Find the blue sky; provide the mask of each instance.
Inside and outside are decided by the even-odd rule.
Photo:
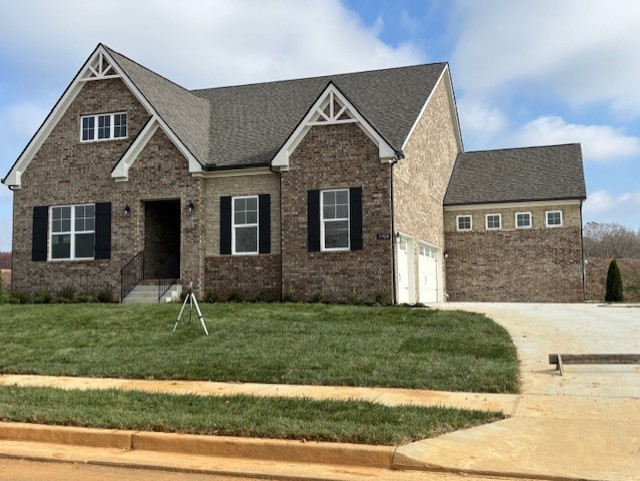
[[[123,0],[95,3],[81,0],[3,2],[0,23],[0,176],[4,176],[96,44],[102,42],[190,89],[443,61],[450,63],[466,150],[582,142],[588,197],[584,210],[584,221],[616,222],[640,230],[640,41],[640,2],[633,0],[433,0],[429,1],[317,0],[183,0],[177,1]],[[11,191],[0,185],[0,251],[11,248]]]

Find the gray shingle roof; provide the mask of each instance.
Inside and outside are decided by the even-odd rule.
[[[583,172],[582,155],[580,143],[561,145],[493,150],[462,153],[458,155],[444,201],[445,206],[488,203],[547,200],[574,199],[586,199],[586,191]]]
[[[189,91],[105,46],[115,60],[174,132],[201,163],[213,167],[238,167],[252,165],[268,165],[330,81],[354,104],[360,113],[382,136],[394,148],[399,151],[447,64],[440,63],[319,77]]]
[[[210,106],[208,101],[197,96],[187,90],[105,46],[109,53],[171,129],[185,145],[201,164],[208,163],[209,147],[209,126]]]
[[[446,66],[445,62],[433,64],[337,75],[199,90],[192,92],[211,102],[211,150],[210,159],[216,166],[268,164],[330,82],[334,83],[364,117],[396,150],[400,150],[420,112]]]

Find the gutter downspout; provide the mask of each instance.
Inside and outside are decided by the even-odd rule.
[[[397,300],[396,265],[396,241],[395,222],[394,199],[393,169],[393,168],[401,157],[400,155],[397,155],[391,164],[389,181],[390,185],[390,196],[391,218],[391,235],[392,257],[392,305],[397,305]]]

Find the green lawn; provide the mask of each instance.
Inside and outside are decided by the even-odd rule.
[[[325,385],[377,386],[476,392],[518,392],[519,372],[515,347],[506,331],[484,316],[470,313],[398,307],[365,307],[316,304],[225,304],[201,304],[210,335],[206,338],[195,317],[189,325],[181,324],[176,333],[171,332],[180,305],[129,306],[96,304],[78,305],[0,305],[0,372],[82,376],[252,382]]]
[[[278,398],[264,398],[245,396],[223,397],[205,397],[190,395],[153,394],[131,391],[70,391],[48,388],[0,387],[0,420],[7,421],[117,429],[170,432],[227,436],[240,436],[389,445],[397,445],[505,418],[501,413],[459,410],[439,407],[414,407],[410,406],[390,407],[363,401],[315,401],[306,399]]]

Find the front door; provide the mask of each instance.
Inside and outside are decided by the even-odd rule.
[[[180,243],[181,239],[180,232],[181,223],[180,208],[180,200],[163,200],[159,201],[148,201],[144,203],[145,214],[144,233],[145,244],[144,248],[145,254],[145,278],[149,279],[166,278],[176,279],[180,277]]]

